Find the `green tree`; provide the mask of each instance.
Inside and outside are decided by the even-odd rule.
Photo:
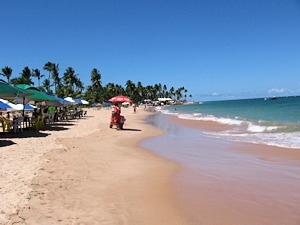
[[[56,91],[57,88],[60,83],[59,70],[59,64],[53,64],[52,67],[51,75],[52,75],[54,87],[55,91]]]
[[[125,89],[127,97],[128,96],[132,96],[134,91],[136,88],[134,83],[130,80],[129,79],[126,83],[126,88]]]
[[[3,68],[2,69],[2,73],[0,73],[0,75],[5,76],[7,79],[8,85],[10,82],[10,78],[12,74],[12,70],[13,71],[10,67],[6,66]]]
[[[169,91],[170,96],[169,97],[173,98],[175,95],[175,91],[174,87],[171,87]]]
[[[80,95],[82,90],[84,89],[83,84],[80,79],[79,79],[77,74],[75,74],[75,70],[71,67],[68,67],[66,70],[66,71],[63,76],[63,80],[65,84],[66,85],[70,88],[66,89],[68,95],[73,97],[75,95],[78,97]]]
[[[94,68],[91,73],[91,77],[92,87],[96,89],[100,88],[102,86],[101,73],[95,68]]]
[[[44,88],[46,92],[51,93],[52,93],[50,81],[49,79],[45,79],[43,82],[43,88]]]
[[[48,79],[50,83],[51,75],[51,74],[53,70],[55,64],[51,62],[47,62],[44,66],[43,69],[49,72],[49,74]]]
[[[32,76],[37,78],[38,80],[38,87],[40,87],[40,79],[46,75],[44,75],[39,72],[41,71],[37,69],[33,69],[32,72]]]
[[[24,68],[20,74],[21,74],[21,77],[19,77],[11,79],[11,83],[15,85],[18,84],[23,84],[34,85],[34,83],[31,79],[32,74],[31,73],[31,69],[30,71],[29,67],[24,67]]]

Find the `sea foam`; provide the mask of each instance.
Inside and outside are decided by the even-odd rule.
[[[200,113],[189,114],[182,113],[166,110],[164,108],[160,108],[156,110],[166,114],[176,116],[181,119],[216,122],[221,124],[232,125],[236,129],[226,131],[218,132],[204,132],[204,134],[225,139],[227,140],[234,141],[253,143],[260,144],[264,144],[272,146],[283,147],[287,148],[300,149],[300,132],[285,133],[275,132],[279,129],[283,127],[279,126],[267,126],[263,125],[263,121],[259,121],[259,125],[249,121],[245,121],[235,118],[236,119],[217,117],[210,115],[204,115]]]

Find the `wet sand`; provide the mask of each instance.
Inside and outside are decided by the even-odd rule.
[[[198,121],[190,121],[168,116],[159,116],[150,123],[167,132],[163,135],[142,142],[142,146],[168,159],[179,163],[182,167],[176,178],[176,186],[182,203],[185,207],[191,224],[218,225],[251,225],[255,224],[274,225],[280,225],[284,224],[295,225],[300,225],[300,149],[287,149],[247,143],[231,142],[205,135],[202,131],[220,131],[228,129],[228,126],[223,126],[218,124]]]

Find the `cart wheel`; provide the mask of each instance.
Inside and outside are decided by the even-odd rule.
[[[123,129],[123,125],[125,124],[121,123],[120,124],[119,126],[122,131]]]
[[[108,126],[111,128],[114,126],[111,124]]]

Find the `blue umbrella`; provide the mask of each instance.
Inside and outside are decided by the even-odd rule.
[[[49,93],[46,93],[46,94],[51,96],[52,97],[56,99],[63,104],[70,104],[70,102],[62,98],[61,98]]]
[[[12,107],[8,105],[9,104],[3,103],[1,100],[0,103],[0,109],[7,109]]]
[[[16,110],[24,110],[22,109],[27,110],[34,110],[35,107],[29,104],[23,104],[25,105],[21,104],[16,104],[15,107]],[[12,108],[14,108],[13,106]]]

